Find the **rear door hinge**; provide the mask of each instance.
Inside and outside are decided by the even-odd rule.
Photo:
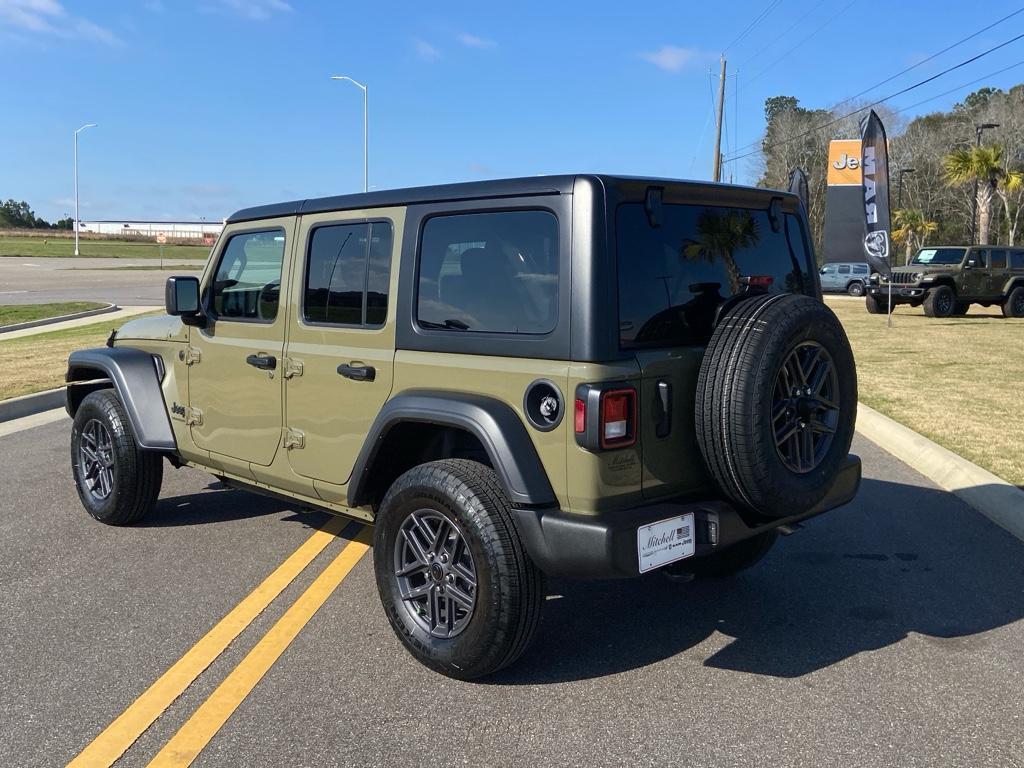
[[[300,448],[298,449],[304,448],[304,434],[302,431],[290,428],[287,428],[284,435],[283,444],[286,449]]]
[[[201,350],[198,348],[190,345],[180,354],[180,358],[188,365],[200,362],[201,358]]]
[[[189,426],[201,426],[203,422],[203,415],[201,409],[190,407],[185,408],[185,423]]]
[[[299,360],[289,357],[285,357],[283,360],[283,375],[285,379],[300,376],[303,374],[303,362]]]

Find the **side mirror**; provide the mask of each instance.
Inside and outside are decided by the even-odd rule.
[[[165,306],[167,314],[174,316],[179,316],[183,318],[198,318],[201,314],[199,295],[199,281],[197,277],[191,276],[174,276],[167,279],[165,290]]]
[[[824,266],[819,269],[819,273],[821,274],[825,274],[826,272],[826,266],[825,268]]]

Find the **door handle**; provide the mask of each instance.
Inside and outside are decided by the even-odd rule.
[[[373,381],[375,378],[375,368],[372,366],[348,364],[342,364],[337,367],[337,373],[346,378],[358,381]]]
[[[272,370],[276,369],[277,360],[275,356],[259,354],[249,354],[246,359],[246,363],[256,368],[263,370]]]

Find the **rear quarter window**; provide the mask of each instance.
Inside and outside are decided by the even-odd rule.
[[[691,345],[704,345],[710,339],[715,313],[722,302],[744,290],[743,278],[758,276],[772,280],[767,288],[772,293],[787,292],[813,294],[813,280],[807,279],[809,261],[801,223],[796,215],[785,214],[779,232],[773,231],[767,211],[693,205],[664,205],[662,226],[652,227],[641,203],[619,205],[616,216],[616,243],[619,298],[619,335],[622,348]]]
[[[559,271],[558,224],[555,214],[544,210],[514,210],[437,216],[426,220],[421,239],[417,299],[417,321],[421,327],[437,330],[527,334],[546,334],[556,326]]]

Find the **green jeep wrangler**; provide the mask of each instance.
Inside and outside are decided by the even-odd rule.
[[[66,376],[74,477],[85,510],[105,524],[137,522],[157,505],[164,463],[205,469],[226,483],[374,524],[374,574],[387,619],[412,656],[443,674],[467,680],[491,673],[519,658],[538,626],[546,575],[586,578],[631,577],[662,569],[682,578],[726,576],[752,564],[800,521],[851,501],[860,485],[860,460],[849,454],[857,400],[856,368],[844,330],[822,301],[804,214],[796,196],[774,191],[667,180],[572,175],[439,186],[289,202],[239,211],[229,218],[201,278],[171,277],[166,288],[167,316],[129,321],[101,348],[73,352]]]
[[[939,318],[965,315],[971,304],[976,303],[986,307],[999,304],[1005,317],[1016,318],[1024,317],[1024,250],[1004,247],[980,246],[944,246],[924,248],[918,251],[905,268],[892,271],[892,303],[923,307],[926,316]],[[887,313],[890,283],[876,274],[868,287],[865,300],[867,311],[872,314]]]

